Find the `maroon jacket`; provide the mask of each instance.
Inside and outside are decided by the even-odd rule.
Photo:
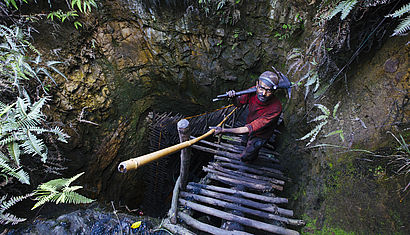
[[[245,125],[249,130],[249,135],[253,136],[267,139],[271,137],[274,132],[278,119],[282,111],[282,107],[279,99],[274,95],[268,102],[264,103],[258,100],[256,93],[252,93],[239,96],[236,100],[236,106],[240,106],[248,104],[249,113],[246,120],[247,124]]]

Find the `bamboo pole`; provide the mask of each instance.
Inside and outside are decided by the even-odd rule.
[[[186,141],[155,152],[150,153],[139,157],[130,159],[122,162],[118,165],[118,172],[124,173],[130,170],[137,169],[137,168],[150,162],[166,156],[176,152],[182,149],[189,147],[194,144],[201,140],[206,138],[214,133],[216,129],[211,129],[203,135],[191,140]],[[216,126],[220,127],[234,112],[238,108],[235,108]]]

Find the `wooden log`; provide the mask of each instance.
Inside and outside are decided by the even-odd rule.
[[[263,176],[273,177],[273,178],[287,181],[291,180],[287,177],[283,175],[274,173],[269,171],[265,171],[252,165],[240,163],[238,161],[234,161],[230,159],[223,157],[215,155],[214,158],[215,160],[224,161],[219,163],[222,166],[234,169],[243,170],[243,171],[259,175],[265,175]]]
[[[234,175],[241,176],[245,176],[245,177],[257,179],[280,185],[284,185],[285,182],[281,180],[276,180],[278,179],[271,178],[264,176],[252,174],[240,171],[228,169],[229,168],[224,167],[217,162],[210,162],[209,165],[220,171],[230,173]]]
[[[178,212],[178,217],[184,221],[185,223],[194,228],[205,232],[217,235],[251,235],[251,234],[246,232],[240,231],[235,231],[237,230],[231,231],[225,230],[199,221],[193,218],[187,214],[182,212]]]
[[[225,146],[215,143],[204,140],[202,140],[198,142],[201,143],[212,146],[212,147],[221,148],[221,149],[235,153],[241,153],[242,151],[238,149]],[[196,137],[191,136],[191,140],[192,139]]]
[[[210,172],[207,176],[211,179],[221,182],[225,184],[233,186],[233,187],[239,185],[246,187],[246,188],[262,192],[267,192],[273,190],[273,188],[267,185],[255,184],[248,182],[244,182],[240,180],[230,178],[226,177],[211,173]]]
[[[211,215],[224,219],[232,221],[237,222],[243,225],[278,234],[293,235],[300,234],[296,231],[281,227],[254,220],[231,214],[220,210],[205,206],[192,202],[187,201],[183,199],[178,199],[181,205],[187,206],[194,210]]]
[[[179,191],[180,188],[181,176],[179,176],[176,182],[173,190],[173,194],[172,199],[171,206],[168,212],[168,217],[170,218],[170,222],[173,224],[176,224],[177,220],[176,221],[178,203]]]
[[[272,156],[279,155],[277,152],[273,152],[268,150],[264,148],[262,148],[259,153],[259,154],[258,158],[278,164],[281,162],[276,158]],[[240,153],[245,149],[245,146],[239,145],[233,145],[228,143],[220,142],[219,144],[225,147],[230,148]]]
[[[181,154],[180,156],[181,160],[180,169],[180,177],[181,179],[180,184],[180,188],[184,190],[187,183],[187,181],[189,168],[190,156],[190,150],[189,148],[185,148],[181,150]],[[177,124],[177,127],[180,141],[181,143],[189,140],[190,136],[189,122],[185,119],[181,119]]]
[[[244,163],[238,160],[237,160],[230,158],[220,158],[217,160],[222,160],[228,162],[240,165],[245,165],[249,167],[255,168],[261,170],[273,173],[279,175],[283,176],[283,173],[279,170],[272,168],[268,167],[260,166],[250,163]],[[219,156],[220,156],[227,157],[222,155],[217,154]]]
[[[208,190],[196,187],[190,184],[186,186],[188,190],[192,190],[193,192],[197,192],[202,195],[216,198],[222,200],[230,202],[236,203],[247,206],[266,211],[286,216],[292,217],[293,215],[293,211],[291,210],[280,208],[278,207],[274,204],[269,204],[257,202],[247,199],[243,198],[239,198],[234,196],[227,195],[222,193],[215,192]]]
[[[260,185],[268,189],[271,188],[279,190],[283,190],[283,187],[263,180],[254,179],[247,177],[243,176],[239,176],[228,173],[222,172],[212,168],[212,166],[210,167],[203,167],[203,170],[206,172],[212,173],[217,175],[225,177],[245,183],[253,184],[256,185]]]
[[[207,185],[191,182],[187,185],[192,185],[192,186],[206,189],[218,192],[239,195],[243,197],[257,200],[270,203],[279,204],[283,204],[288,203],[288,199],[286,198],[265,196],[257,194],[241,191],[233,189],[215,186],[211,185]]]
[[[305,225],[305,222],[302,220],[291,219],[284,217],[283,217],[262,211],[248,208],[232,203],[204,196],[194,194],[186,192],[181,192],[181,197],[183,197],[188,200],[194,199],[194,200],[216,206],[240,211],[249,214],[257,216],[262,218],[274,220],[278,221],[283,222],[290,225],[299,226]]]
[[[226,152],[224,151],[217,150],[210,148],[205,147],[197,145],[193,145],[190,147],[197,149],[201,151],[210,153],[226,157],[236,159],[240,159],[239,154]]]
[[[196,234],[183,227],[179,225],[175,225],[169,222],[168,218],[165,218],[161,226],[162,227],[170,231],[174,234],[194,235],[196,235]]]

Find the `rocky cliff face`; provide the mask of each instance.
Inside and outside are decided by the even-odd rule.
[[[143,189],[143,170],[120,175],[116,170],[118,162],[147,153],[146,127],[148,111],[171,112],[189,115],[211,110],[222,105],[210,103],[213,97],[230,89],[240,90],[253,85],[258,75],[273,66],[284,72],[289,68],[285,55],[293,48],[302,48],[315,42],[318,32],[332,32],[323,45],[331,51],[330,56],[337,67],[341,68],[360,45],[360,31],[366,28],[360,19],[350,19],[349,27],[340,23],[339,28],[352,31],[337,31],[337,23],[326,27],[318,24],[316,9],[322,7],[322,3],[299,1],[272,1],[258,0],[229,5],[206,16],[204,10],[195,5],[176,8],[163,7],[153,11],[143,7],[138,1],[103,1],[94,15],[89,16],[83,29],[78,32],[66,24],[58,32],[57,39],[39,37],[40,45],[44,51],[51,51],[69,64],[65,72],[69,81],[61,81],[55,96],[52,113],[54,120],[66,124],[65,129],[72,137],[69,145],[64,147],[72,171],[86,170],[88,178],[84,183],[91,196],[106,200],[118,200],[134,207],[141,202]],[[352,163],[356,157],[345,153],[341,154],[333,149],[305,149],[305,143],[296,140],[310,131],[306,123],[306,116],[310,121],[317,114],[313,104],[321,103],[331,109],[341,100],[339,115],[323,129],[323,133],[343,129],[344,141],[337,135],[319,139],[323,143],[374,150],[379,146],[393,142],[384,135],[395,122],[408,123],[408,49],[407,38],[380,39],[379,46],[372,46],[346,69],[346,77],[335,82],[320,100],[309,98],[305,101],[303,85],[294,89],[292,98],[285,106],[286,125],[279,148],[296,182],[291,189],[301,214],[305,213],[312,218],[320,218],[317,226],[321,227],[328,222],[348,230],[367,230],[369,226],[348,226],[332,219],[340,208],[335,199],[352,187],[340,188],[340,182],[349,178],[353,174],[344,174],[336,180],[336,190],[329,190],[329,177],[337,175],[341,168]],[[361,205],[355,205],[360,199],[353,198],[351,204],[357,206],[351,210],[363,211]],[[297,73],[289,78],[295,83],[301,78],[301,74]],[[321,79],[327,80],[334,74],[323,72]],[[346,39],[346,32],[353,37],[353,43]],[[390,222],[397,228],[397,220],[391,218]],[[388,193],[388,189],[382,189],[379,194]],[[356,217],[345,214],[342,219]],[[281,94],[283,102],[287,102],[285,96]],[[367,195],[365,189],[361,195]]]

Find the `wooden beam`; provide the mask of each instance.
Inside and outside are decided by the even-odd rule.
[[[222,166],[240,170],[243,170],[250,173],[254,173],[254,174],[267,176],[287,181],[291,181],[290,178],[286,177],[282,175],[277,174],[270,172],[264,171],[257,168],[251,166],[247,164],[246,165],[242,163],[240,164],[231,163],[228,158],[226,158],[219,156],[214,156],[215,161],[216,160],[223,161],[223,162],[218,163]]]
[[[222,193],[234,194],[239,195],[244,197],[270,203],[279,204],[284,204],[288,203],[288,199],[286,198],[265,196],[257,194],[241,191],[233,189],[209,185],[202,184],[191,182],[187,185],[192,185],[192,186],[206,189]]]
[[[291,210],[280,208],[278,207],[274,204],[269,204],[257,202],[248,199],[235,197],[236,196],[232,196],[221,193],[215,192],[208,190],[196,187],[190,184],[188,186],[187,184],[187,189],[199,194],[206,196],[213,197],[222,200],[240,204],[262,210],[291,217],[293,216],[293,211]]]
[[[274,168],[268,167],[260,166],[250,163],[244,163],[238,160],[237,160],[230,158],[226,158],[227,157],[216,153],[215,154],[217,155],[225,157],[225,158],[220,158],[217,160],[222,160],[227,162],[232,163],[239,165],[246,165],[246,166],[261,170],[273,173],[278,175],[283,176],[283,173],[279,170]]]
[[[249,183],[251,182],[242,181],[237,179],[233,179],[228,177],[226,177],[212,173],[209,173],[207,176],[211,179],[224,183],[229,185],[234,186],[240,185],[245,187],[249,189],[265,192],[268,192],[273,190],[273,188],[268,185],[257,184]]]
[[[189,198],[189,201],[193,199],[197,201],[205,203],[210,205],[236,210],[263,218],[268,219],[279,221],[288,224],[296,226],[300,226],[305,225],[305,222],[302,220],[288,219],[290,218],[283,217],[262,211],[248,208],[241,206],[237,204],[224,201],[213,198],[185,192],[181,192],[180,196],[185,198],[185,199]]]
[[[214,216],[227,220],[236,222],[244,225],[273,233],[279,234],[290,235],[297,235],[300,234],[296,231],[281,227],[266,223],[246,218],[228,213],[217,209],[201,205],[200,204],[184,200],[185,199],[178,199],[182,206],[183,205],[189,207],[194,210]]]
[[[169,222],[168,218],[165,218],[163,223],[159,226],[171,231],[174,234],[194,235],[196,235],[196,234],[183,227],[179,225],[175,225]]]
[[[222,172],[213,168],[212,166],[208,167],[203,167],[203,170],[206,172],[212,173],[217,175],[220,176],[226,177],[231,179],[237,181],[244,183],[250,184],[259,185],[263,188],[269,189],[271,188],[276,189],[282,191],[283,189],[283,187],[278,185],[273,184],[273,183],[262,180],[249,178],[249,177],[235,175],[233,174]]]
[[[210,162],[209,165],[220,171],[230,173],[239,176],[244,176],[250,178],[257,179],[280,185],[284,185],[285,182],[284,181],[275,179],[260,175],[252,174],[236,170],[232,170],[222,166],[222,165],[219,164],[219,162]]]
[[[236,159],[240,159],[240,158],[239,154],[235,153],[231,153],[224,151],[217,150],[210,148],[205,147],[197,145],[192,145],[191,147],[195,149],[197,149],[201,151],[211,153],[216,155],[220,155],[226,157]]]
[[[236,153],[241,153],[242,151],[236,148],[229,147],[219,144],[211,142],[205,140],[202,140],[198,142],[201,143],[212,146],[212,147],[221,148],[221,149]],[[196,137],[191,136],[191,139],[193,139]]]
[[[178,203],[179,192],[180,188],[181,176],[179,176],[176,182],[173,190],[173,194],[172,199],[171,206],[168,212],[168,217],[171,219],[169,219],[172,224],[176,224],[177,221],[176,218]]]
[[[235,231],[237,230],[231,231],[225,230],[199,221],[193,218],[187,214],[182,212],[178,212],[178,217],[184,221],[185,223],[194,228],[205,232],[217,235],[251,235],[251,234],[246,232],[240,231]]]

